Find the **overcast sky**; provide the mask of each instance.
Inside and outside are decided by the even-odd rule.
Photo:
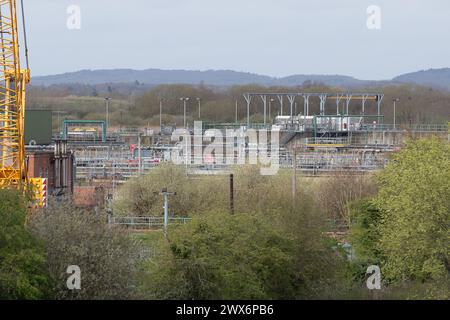
[[[122,68],[145,69],[151,68],[200,70],[217,69],[226,69],[278,76],[297,74],[342,74],[364,79],[388,79],[403,73],[431,68],[450,67],[450,1],[446,0],[220,0],[24,0],[26,13],[31,66],[33,76],[46,75],[86,69],[103,69]],[[81,30],[69,30],[67,26],[67,8],[71,5],[78,5],[81,10]],[[381,7],[381,30],[369,30],[366,23],[369,16],[366,11],[371,4]]]

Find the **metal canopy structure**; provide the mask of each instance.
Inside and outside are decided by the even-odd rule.
[[[384,94],[378,93],[354,93],[350,92],[342,93],[313,93],[305,92],[303,93],[245,93],[243,96],[247,103],[247,125],[250,126],[250,107],[253,97],[259,97],[263,103],[264,125],[267,125],[267,102],[268,97],[276,97],[280,102],[281,112],[282,114],[284,97],[286,97],[290,104],[290,116],[293,120],[294,112],[294,107],[297,98],[302,97],[304,106],[303,115],[308,116],[310,115],[310,98],[318,98],[320,102],[320,115],[326,115],[326,105],[328,100],[335,101],[336,111],[336,115],[349,115],[349,105],[352,100],[357,100],[361,101],[361,115],[365,115],[366,109],[366,101],[375,101],[377,104],[377,116],[381,116],[381,103],[384,97]],[[340,105],[341,101],[345,101],[345,110],[340,111]]]
[[[85,126],[95,126],[99,128],[101,127],[101,133],[98,133],[101,138],[102,143],[107,141],[107,125],[106,121],[100,120],[64,120],[62,126],[62,136],[64,140],[68,140],[70,135],[69,131],[69,127],[72,126],[80,126],[81,128],[85,127],[89,129],[94,130],[94,128],[89,128]],[[94,136],[98,135],[97,134],[96,130],[93,135]],[[82,133],[82,131],[79,132]]]

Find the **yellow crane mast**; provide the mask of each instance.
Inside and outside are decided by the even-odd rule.
[[[27,174],[24,135],[25,100],[26,86],[30,80],[30,69],[21,69],[20,60],[19,39],[16,0],[0,0],[0,109],[0,189],[7,188],[16,188],[23,191],[27,183]]]

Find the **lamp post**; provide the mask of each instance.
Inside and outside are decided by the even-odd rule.
[[[62,134],[61,129],[62,131],[61,122],[61,114],[67,114],[67,112],[65,111],[54,111],[52,112],[57,114],[58,128],[58,134],[60,135]]]
[[[399,98],[395,98],[394,100],[393,98],[393,113],[394,111],[393,118],[393,129],[396,130],[396,103],[400,101],[400,99]]]
[[[106,125],[108,131],[109,129],[109,101],[112,99],[108,97],[105,98],[106,104]]]
[[[167,238],[167,233],[169,221],[169,207],[168,196],[175,196],[176,194],[176,192],[170,192],[166,189],[168,188],[163,188],[159,195],[162,195],[164,198],[164,233]],[[156,191],[155,194],[158,194]]]
[[[162,132],[162,112],[163,100],[164,99],[160,98],[160,135]]]
[[[238,100],[236,100],[235,103],[235,122],[237,125],[238,121]]]
[[[269,113],[268,111],[269,117],[269,121],[271,121],[271,109],[272,103],[276,100],[272,98],[269,100],[269,111],[268,109]]]
[[[138,174],[141,175],[142,171],[142,153],[141,148],[142,150],[141,143],[141,133],[138,133]]]
[[[184,98],[180,98],[180,101],[183,101],[184,111],[183,122],[184,120],[184,127],[186,130],[186,113],[187,101],[188,101],[191,99],[187,97],[182,97]]]
[[[196,100],[198,101],[198,109],[199,107],[198,112],[199,110],[198,117],[199,121],[201,118],[201,98],[197,98]]]

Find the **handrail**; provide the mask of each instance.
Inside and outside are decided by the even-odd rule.
[[[164,217],[160,216],[148,216],[146,217],[112,217],[111,224],[116,225],[124,226],[128,228],[149,229],[163,227],[164,225]],[[169,224],[182,225],[187,223],[192,220],[192,218],[182,217],[169,217]]]

